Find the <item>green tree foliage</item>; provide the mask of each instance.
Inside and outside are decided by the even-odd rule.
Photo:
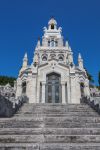
[[[11,86],[14,86],[14,81],[17,79],[13,77],[4,76],[0,76],[0,85],[5,85],[9,83]]]
[[[90,82],[90,86],[93,86],[94,80],[92,75],[85,69],[88,77],[88,79]]]
[[[100,72],[99,70],[98,77],[99,88],[100,90]]]

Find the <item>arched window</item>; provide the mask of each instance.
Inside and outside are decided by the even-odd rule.
[[[48,41],[48,46],[50,46],[50,41]]]
[[[51,24],[51,29],[54,29],[54,24]]]
[[[81,93],[81,97],[84,97],[84,83],[82,81],[80,84]]]
[[[51,40],[51,47],[54,47],[54,40]]]
[[[26,94],[26,82],[23,82],[22,85],[22,94]]]
[[[59,58],[59,61],[63,61],[63,57],[61,55]]]
[[[64,59],[64,55],[63,54],[59,54],[58,57],[59,61],[63,61]]]
[[[56,40],[55,44],[56,48],[58,46],[58,42]]]
[[[47,61],[47,57],[45,56],[43,56],[42,61]]]

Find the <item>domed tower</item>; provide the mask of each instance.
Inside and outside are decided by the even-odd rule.
[[[64,42],[63,44],[63,38],[61,34],[62,30],[62,29],[60,26],[58,29],[57,24],[57,23],[55,19],[53,18],[51,18],[48,23],[48,27],[46,27],[48,28],[44,27],[44,36],[42,38],[42,46],[45,46],[50,48],[51,47],[63,46]]]
[[[48,29],[51,30],[57,29],[57,24],[56,20],[52,17],[48,23]]]
[[[42,37],[42,42],[39,40],[37,45],[35,49],[34,56],[35,57],[36,52],[38,56],[38,65],[44,64],[48,62],[51,59],[56,59],[61,63],[66,64],[70,63],[69,56],[71,54],[70,50],[70,46],[69,46],[67,41],[65,44],[64,39],[62,35],[62,28],[60,27],[58,27],[57,21],[53,18],[51,18],[48,23],[48,26],[43,28],[44,30],[44,35]],[[34,61],[34,58],[33,59]],[[34,65],[34,62],[33,63]]]

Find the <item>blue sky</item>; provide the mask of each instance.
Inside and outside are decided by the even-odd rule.
[[[29,60],[29,65],[32,61],[34,49],[36,45],[38,37],[43,35],[43,27],[46,26],[51,16],[54,16],[57,21],[59,26],[63,27],[63,34],[64,38],[69,40],[70,45],[72,48],[74,55],[74,61],[77,65],[77,59],[79,51],[84,59],[84,65],[87,69],[93,76],[97,85],[97,80],[98,72],[100,69],[100,0],[0,0],[0,75],[17,76],[22,63],[22,59],[25,52],[27,51]]]

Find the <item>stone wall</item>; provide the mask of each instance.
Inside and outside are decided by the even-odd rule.
[[[100,96],[96,97],[92,97],[88,98],[87,97],[83,97],[81,100],[82,103],[85,103],[91,106],[94,110],[100,114]]]
[[[21,96],[16,99],[15,96],[15,91],[13,87],[12,87],[8,84],[5,86],[0,86],[0,117],[11,117],[17,112],[15,111],[19,111],[18,110],[23,104],[24,103],[28,101],[28,99],[25,95]]]

